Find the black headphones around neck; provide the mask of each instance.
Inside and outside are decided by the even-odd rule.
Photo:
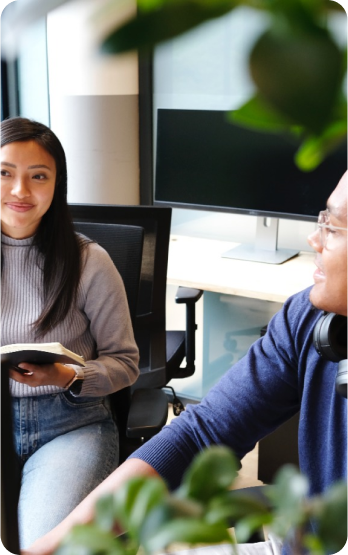
[[[348,370],[347,365],[347,317],[331,313],[325,313],[319,319],[316,324],[313,333],[313,343],[318,354],[324,358],[333,362],[338,362],[338,369],[336,379],[336,391],[347,399]]]

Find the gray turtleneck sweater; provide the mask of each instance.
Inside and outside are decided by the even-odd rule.
[[[77,295],[77,302],[68,315],[59,325],[39,340],[43,342],[59,342],[67,348],[84,357],[86,364],[84,371],[85,378],[80,396],[104,396],[134,383],[138,375],[138,350],[134,339],[123,282],[108,254],[97,243],[89,243],[83,254],[84,265]],[[36,261],[35,249],[29,250],[32,238],[17,240],[1,234],[2,246],[1,327],[1,345],[36,342],[32,324],[42,312],[42,290],[43,274]],[[55,386],[42,386],[33,388],[10,379],[11,394],[18,397],[35,396],[64,390]]]

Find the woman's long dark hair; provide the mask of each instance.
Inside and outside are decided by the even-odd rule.
[[[34,325],[38,337],[42,336],[52,329],[66,317],[72,305],[75,301],[81,273],[81,259],[82,245],[75,234],[67,202],[67,170],[65,154],[62,146],[59,140],[51,130],[43,124],[25,118],[17,117],[4,120],[1,124],[1,147],[10,143],[20,141],[34,141],[47,151],[54,158],[56,165],[56,180],[53,200],[48,210],[43,216],[33,240],[33,247],[37,247],[44,259],[43,274],[43,287],[44,309]]]

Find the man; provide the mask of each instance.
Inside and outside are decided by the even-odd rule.
[[[94,503],[101,494],[116,489],[124,480],[137,475],[161,476],[174,488],[178,486],[183,473],[194,457],[203,448],[212,444],[228,444],[240,458],[252,449],[257,441],[300,410],[299,441],[300,470],[310,478],[310,494],[318,494],[326,490],[333,482],[346,476],[347,430],[347,400],[335,391],[337,364],[323,359],[317,353],[312,343],[313,330],[323,310],[347,316],[347,174],[346,172],[327,202],[327,209],[320,214],[318,230],[309,236],[309,244],[316,250],[314,286],[288,299],[281,311],[270,321],[266,335],[253,345],[246,356],[229,370],[199,405],[190,405],[182,415],[136,452],[81,503],[57,528],[33,544],[28,553],[38,555],[50,554],[74,523],[87,522],[92,518]],[[242,547],[241,553],[276,553],[279,548],[263,543]]]

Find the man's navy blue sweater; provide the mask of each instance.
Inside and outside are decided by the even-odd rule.
[[[315,324],[322,313],[310,304],[308,289],[286,300],[282,310],[270,320],[266,335],[254,343],[245,357],[233,366],[209,392],[199,405],[188,405],[187,410],[131,456],[145,461],[155,468],[173,489],[179,485],[183,474],[195,455],[204,447],[214,444],[222,444],[231,447],[240,459],[254,447],[256,442],[279,426],[283,422],[300,410],[299,437],[299,451],[300,469],[310,479],[310,494],[317,494],[322,492],[335,481],[346,477],[347,441],[347,400],[335,392],[336,363],[325,361],[317,353],[312,343],[312,337]]]

